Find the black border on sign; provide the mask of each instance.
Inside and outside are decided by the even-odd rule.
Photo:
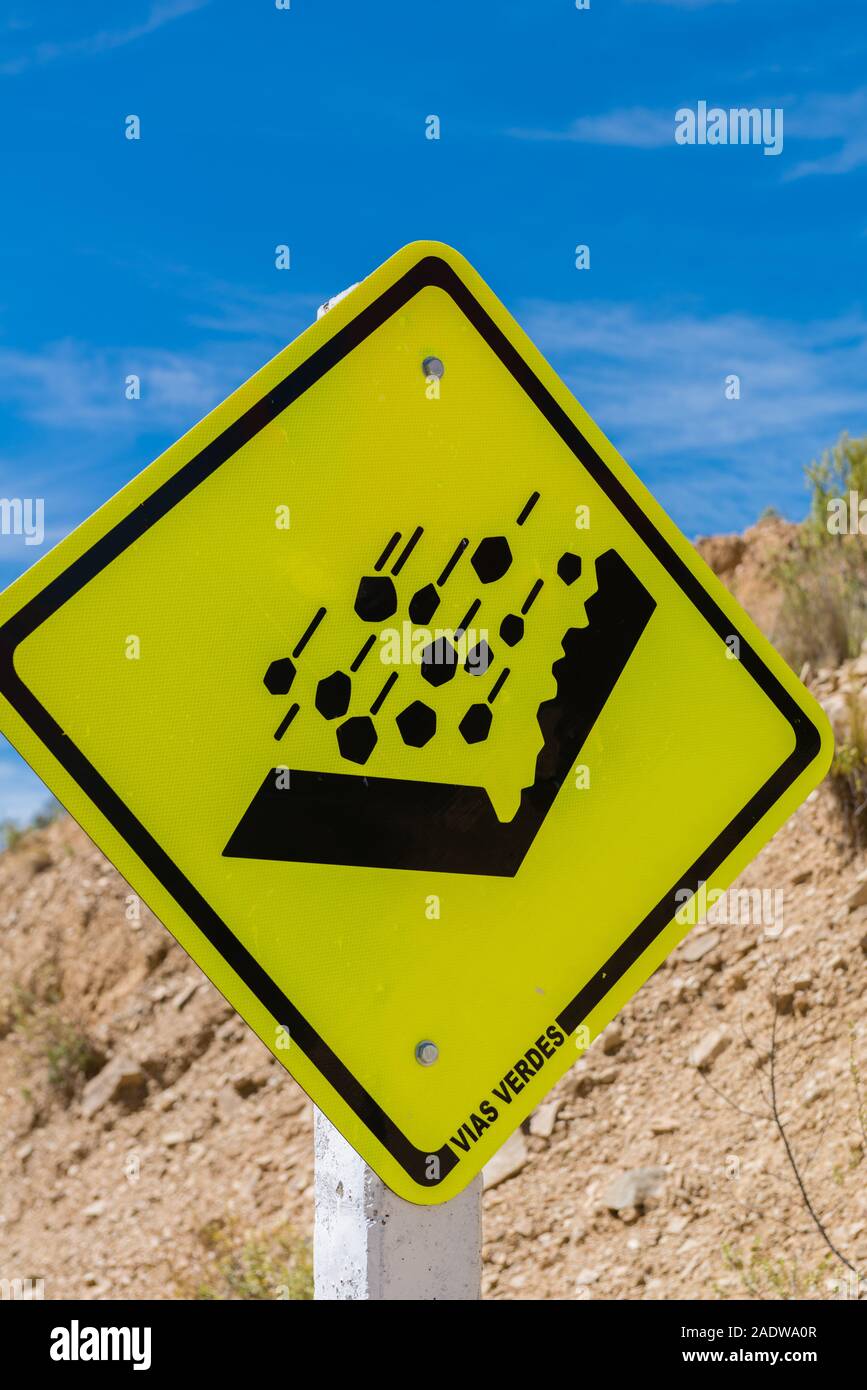
[[[14,667],[15,648],[127,548],[422,289],[435,286],[448,293],[531,400],[721,639],[740,638],[740,662],[792,727],[795,749],[555,1019],[566,1034],[571,1033],[648,947],[684,903],[678,892],[694,894],[815,758],[822,744],[819,730],[737,629],[587,440],[450,265],[437,255],[426,255],[377,298],[90,547],[0,628],[0,688],[13,707],[276,1021],[289,1029],[292,1038],[364,1125],[420,1187],[435,1188],[460,1160],[447,1141],[433,1156],[415,1147],[237,938],[21,680]]]

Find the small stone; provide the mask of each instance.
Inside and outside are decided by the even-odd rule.
[[[681,950],[682,959],[690,963],[697,962],[710,952],[719,944],[720,934],[717,930],[703,933],[693,933],[688,937]]]
[[[828,1083],[821,1080],[808,1083],[804,1091],[804,1103],[809,1106],[821,1099],[827,1097],[830,1092],[830,1087]]]
[[[105,1202],[101,1200],[96,1200],[83,1210],[82,1214],[86,1219],[91,1220],[95,1219],[103,1215],[105,1210]]]
[[[632,1209],[643,1209],[647,1202],[661,1192],[667,1177],[666,1169],[658,1166],[633,1169],[619,1175],[608,1184],[602,1199],[603,1205],[610,1210],[620,1213],[628,1212]]]
[[[789,1015],[793,1012],[794,1002],[794,990],[783,989],[778,991],[771,991],[769,997],[778,1015],[783,1016]]]
[[[162,1141],[165,1147],[170,1148],[176,1147],[184,1144],[188,1142],[188,1135],[182,1131],[169,1131],[164,1135]]]
[[[199,987],[200,980],[193,980],[183,986],[174,999],[174,1005],[177,1010],[181,1011]]]
[[[600,1040],[602,1052],[607,1055],[615,1055],[623,1046],[625,1040],[622,1025],[617,1021],[613,1021],[603,1032]]]
[[[131,1059],[120,1056],[113,1059],[94,1077],[85,1086],[82,1094],[81,1109],[84,1118],[91,1118],[112,1101],[120,1101],[132,1108],[142,1103],[146,1094],[147,1084],[146,1078],[139,1064]]]
[[[521,1171],[525,1166],[529,1158],[525,1137],[520,1128],[510,1137],[502,1147],[485,1166],[483,1170],[484,1189],[489,1190]]]
[[[849,912],[851,912],[862,906],[867,905],[867,870],[865,870],[856,878],[855,885],[847,900],[847,905]]]
[[[542,1105],[532,1114],[529,1127],[531,1135],[545,1139],[549,1139],[553,1132],[561,1102],[555,1100]]]
[[[245,1072],[237,1075],[232,1079],[232,1085],[240,1098],[246,1099],[261,1089],[266,1083],[267,1078],[263,1074],[251,1075]]]
[[[679,1235],[684,1233],[690,1223],[690,1217],[681,1215],[675,1215],[668,1222],[666,1228],[666,1233],[674,1235]]]
[[[707,1033],[691,1050],[689,1056],[689,1064],[700,1070],[708,1069],[713,1063],[731,1043],[731,1037],[724,1028]]]
[[[651,1122],[650,1128],[652,1136],[661,1136],[671,1134],[677,1131],[679,1127],[677,1122],[670,1118],[659,1118]]]
[[[595,1084],[605,1086],[613,1084],[616,1081],[618,1074],[617,1068],[613,1066],[598,1069],[594,1074],[594,1080]]]

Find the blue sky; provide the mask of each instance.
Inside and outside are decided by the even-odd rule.
[[[689,535],[746,526],[770,503],[794,518],[805,512],[802,466],[843,430],[867,432],[867,12],[856,0],[595,0],[581,12],[572,0],[294,1],[286,12],[269,0],[149,0],[43,6],[0,3],[0,137],[4,172],[3,275],[0,285],[0,496],[45,498],[46,545],[60,538],[309,322],[319,302],[365,274],[406,241],[441,238],[464,252],[529,331],[594,417]],[[711,106],[783,108],[784,151],[770,158],[757,146],[676,146],[673,112],[704,100]],[[0,755],[0,816],[29,816],[45,792],[5,745]],[[0,537],[0,580],[4,585],[42,553],[18,536]],[[123,398],[128,373],[142,376],[142,400]],[[291,246],[292,270],[273,267],[277,243]],[[723,378],[741,376],[741,400],[725,400]],[[590,245],[590,271],[574,268],[577,243]],[[441,118],[441,140],[425,140],[425,117]],[[141,117],[141,140],[123,136],[129,114]]]

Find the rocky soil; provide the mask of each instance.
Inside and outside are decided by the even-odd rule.
[[[826,785],[789,822],[736,885],[766,895],[726,899],[717,921],[698,926],[489,1167],[484,1205],[484,1294],[491,1298],[603,1299],[857,1296],[864,1288],[839,1257],[867,1275],[867,1022],[867,856],[855,852]],[[0,1278],[44,1278],[46,1298],[280,1296],[289,1264],[303,1293],[312,1214],[312,1110],[308,1100],[144,907],[136,914],[127,887],[81,831],[65,817],[0,854]],[[745,536],[701,541],[702,552],[766,627],[773,626],[774,590],[767,578],[767,555],[789,544],[790,527],[771,521]],[[809,673],[823,701],[867,686],[867,653],[840,672]],[[810,1217],[787,1155],[789,1147],[836,1256]],[[772,1112],[772,1080],[784,1136]]]

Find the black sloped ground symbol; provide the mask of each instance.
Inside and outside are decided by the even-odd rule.
[[[276,769],[269,771],[222,853],[228,857],[510,877],[515,875],[649,622],[657,604],[617,552],[609,549],[596,560],[597,592],[587,601],[587,626],[567,629],[562,641],[563,654],[551,667],[557,686],[555,697],[540,704],[537,716],[543,739],[532,785],[523,789],[518,811],[509,823],[500,822],[483,787],[292,769],[289,789],[279,784]]]

